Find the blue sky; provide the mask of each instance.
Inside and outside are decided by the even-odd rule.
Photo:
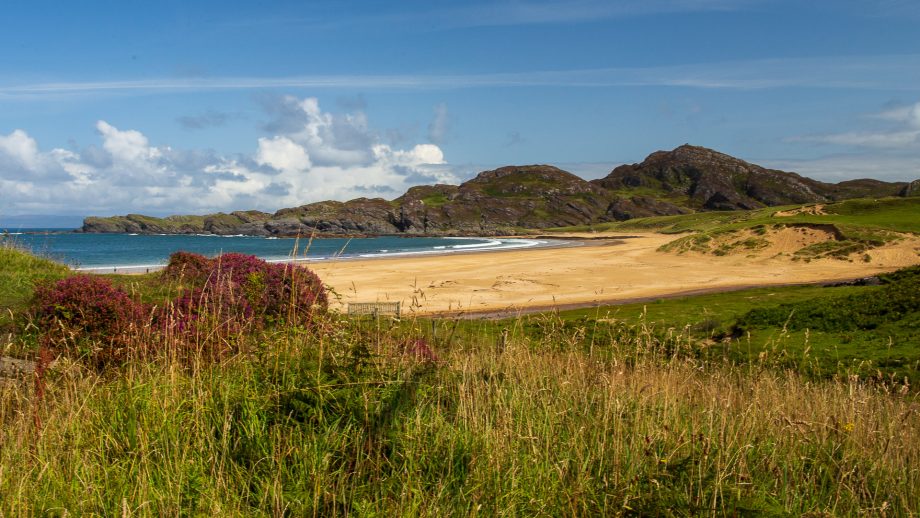
[[[22,214],[196,213],[254,208],[269,210],[325,199],[367,196],[395,197],[415,183],[460,182],[481,170],[508,164],[550,163],[590,178],[602,176],[617,164],[640,161],[650,152],[693,142],[755,162],[831,181],[860,177],[905,180],[920,176],[920,3],[912,0],[683,0],[447,2],[103,2],[5,2],[0,29],[0,217]]]

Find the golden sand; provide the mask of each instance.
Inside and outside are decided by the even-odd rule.
[[[757,286],[811,283],[849,279],[872,275],[920,263],[920,238],[912,236],[869,252],[872,261],[825,259],[808,262],[791,260],[788,255],[752,254],[741,253],[720,257],[695,253],[676,254],[658,251],[659,247],[679,237],[649,233],[614,242],[594,239],[583,241],[580,246],[362,260],[348,260],[312,264],[311,268],[338,293],[340,306],[353,302],[401,301],[405,310],[421,313],[480,312],[617,302],[634,299],[664,297],[683,293]],[[599,234],[571,234],[566,237],[598,238]],[[600,236],[612,239],[625,236],[611,233]],[[777,243],[777,248],[786,248],[785,243]]]

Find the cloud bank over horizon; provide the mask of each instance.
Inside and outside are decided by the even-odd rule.
[[[167,145],[155,146],[140,130],[119,128],[103,119],[94,123],[99,142],[80,149],[53,148],[45,151],[24,128],[0,136],[0,188],[5,201],[0,216],[51,214],[110,215],[141,212],[156,215],[207,213],[257,209],[268,212],[319,201],[374,197],[394,199],[416,184],[459,183],[481,171],[503,165],[449,164],[440,146],[451,132],[447,104],[436,103],[427,131],[427,141],[398,147],[383,142],[383,132],[372,128],[361,102],[341,114],[324,111],[316,97],[283,96],[260,96],[259,105],[268,118],[260,127],[266,136],[256,138],[250,153],[219,153],[206,149],[179,149]],[[834,149],[846,148],[849,152],[829,152],[816,158],[744,158],[764,166],[797,172],[828,183],[866,177],[892,181],[920,179],[920,102],[891,104],[861,118],[866,125],[881,124],[873,130],[789,137],[789,142]],[[556,165],[588,179],[604,177],[618,162],[563,162]]]
[[[402,150],[381,142],[362,110],[340,115],[322,111],[317,98],[284,96],[264,101],[264,108],[272,117],[264,128],[270,136],[258,138],[252,153],[224,155],[208,150],[190,150],[151,145],[146,135],[136,129],[121,129],[104,120],[97,121],[96,130],[102,143],[76,151],[59,148],[42,151],[38,142],[22,128],[0,136],[0,189],[7,200],[2,210],[7,214],[40,214],[74,212],[103,215],[131,212],[165,213],[195,213],[255,209],[270,211],[322,200],[380,196],[392,199],[412,186],[425,183],[455,183],[459,181],[446,162],[443,152],[435,143],[420,143]]]

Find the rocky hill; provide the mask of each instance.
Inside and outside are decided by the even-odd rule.
[[[82,232],[112,232],[186,234],[308,235],[314,232],[324,235],[402,234],[411,235],[484,235],[508,232],[523,228],[535,229],[701,211],[750,209],[769,206],[830,201],[849,198],[916,195],[918,184],[890,183],[873,180],[854,180],[831,185],[787,172],[767,169],[706,148],[686,145],[672,150],[653,153],[641,163],[617,167],[605,178],[589,182],[561,169],[546,165],[510,166],[483,172],[461,185],[416,186],[395,200],[361,198],[344,202],[326,201],[280,210],[272,214],[252,210],[201,216],[171,216],[166,218],[132,215],[103,218],[91,217],[85,219]]]
[[[769,206],[833,201],[861,197],[896,196],[905,188],[906,183],[890,183],[869,179],[855,180],[832,184],[821,182],[792,173],[765,168],[703,147],[684,145],[670,151],[660,151],[650,155],[641,163],[617,167],[607,177],[592,182],[631,200],[637,198],[638,211],[628,211],[615,219],[624,219],[656,213],[661,214],[664,208],[644,209],[642,200],[650,198],[673,206],[672,211],[688,209],[699,211],[724,210],[747,210]],[[638,196],[630,193],[644,193]]]

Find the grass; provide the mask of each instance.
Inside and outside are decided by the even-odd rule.
[[[913,295],[913,309],[900,311],[896,318],[868,317],[878,325],[870,329],[852,328],[840,329],[824,324],[821,320],[835,321],[840,307],[877,308],[883,306],[879,286],[792,286],[757,288],[644,302],[564,311],[558,312],[555,326],[570,333],[581,333],[584,347],[611,340],[625,329],[641,329],[660,337],[676,332],[686,333],[696,344],[695,352],[699,358],[732,362],[743,365],[753,363],[770,363],[777,369],[793,369],[817,379],[845,378],[851,375],[909,383],[913,387],[920,386],[920,314],[916,307],[920,302],[920,291]],[[451,333],[469,340],[482,339],[497,342],[505,329],[519,328],[536,340],[547,333],[546,316],[537,314],[518,318],[477,321],[460,321],[451,325]],[[773,320],[738,326],[752,312],[769,311]],[[789,326],[791,315],[811,314],[813,319],[804,325]]]
[[[68,275],[69,269],[64,265],[24,252],[12,239],[0,237],[0,334],[8,330],[12,324],[13,314],[22,310],[37,283],[58,279]]]
[[[749,211],[707,212],[685,215],[644,218],[594,225],[549,229],[548,232],[595,231],[648,231],[669,234],[690,233],[663,246],[662,251],[679,253],[694,252],[718,255],[752,252],[768,247],[769,241],[758,236],[787,227],[810,227],[827,231],[834,235],[833,239],[803,247],[792,254],[794,259],[808,261],[824,258],[870,261],[872,257],[866,253],[875,248],[899,239],[903,233],[920,233],[920,198],[887,198],[879,200],[859,199],[823,205],[823,214],[803,213],[777,217],[776,213],[812,206],[773,207]],[[754,236],[745,237],[741,231],[753,232]]]
[[[917,312],[877,317],[875,328],[816,331],[832,307],[864,312],[908,303],[919,294],[904,289],[895,301],[883,294],[892,286],[909,286],[916,272],[894,274],[888,286],[765,288],[487,321],[363,320],[330,315],[315,331],[271,326],[244,336],[235,354],[217,359],[162,350],[101,371],[66,355],[27,383],[0,383],[0,515],[291,515],[295,516],[488,515],[914,515],[920,513],[920,394],[914,389],[918,364],[885,364],[886,355],[920,356]],[[67,272],[11,248],[9,276],[1,276],[0,297],[17,312],[25,307],[35,279]],[[108,277],[148,303],[172,297],[177,288],[151,275]],[[905,368],[911,384],[894,378]],[[436,361],[415,352],[431,348]],[[730,334],[743,323],[743,335]]]
[[[437,193],[426,197],[422,198],[423,203],[427,206],[437,208],[435,207],[440,207],[448,203],[449,199],[447,195],[442,193]]]
[[[674,334],[667,349],[655,336],[636,330],[585,351],[578,335],[561,332],[536,340],[513,327],[501,349],[494,342],[439,339],[433,343],[441,360],[438,364],[418,362],[399,351],[412,330],[377,323],[335,322],[328,332],[315,336],[283,332],[262,338],[259,349],[215,364],[183,364],[167,358],[130,362],[116,372],[97,374],[73,362],[60,362],[47,376],[44,396],[38,404],[27,388],[5,387],[0,395],[0,489],[3,514],[71,514],[378,515],[742,514],[908,514],[920,511],[916,460],[920,454],[920,418],[913,395],[894,395],[854,380],[814,383],[790,372],[703,362],[682,353],[688,337]]]
[[[859,229],[878,229],[899,232],[920,233],[920,198],[886,198],[879,200],[857,199],[824,205],[825,215],[801,214],[779,218],[772,216],[776,212],[800,208],[801,206],[773,207],[749,211],[713,212],[703,212],[685,215],[639,218],[626,221],[550,229],[548,231],[566,232],[573,231],[650,231],[668,233],[729,231],[779,223],[792,224],[830,224],[855,231]]]

